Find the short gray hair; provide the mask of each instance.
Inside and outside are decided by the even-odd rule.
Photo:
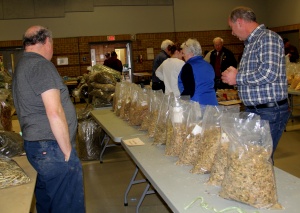
[[[256,20],[256,16],[254,12],[251,8],[242,6],[241,6],[234,8],[231,12],[231,13],[229,17],[231,21],[231,22],[235,23],[237,20],[239,18],[249,22],[257,22]]]
[[[182,42],[181,48],[184,49],[188,50],[186,51],[190,53],[191,53],[195,56],[199,56],[200,55],[201,57],[202,53],[202,49],[200,44],[197,39],[188,38],[190,39],[186,40],[183,44]]]
[[[163,41],[161,45],[161,50],[167,50],[168,48],[168,46],[172,46],[174,43],[170,40],[167,39]]]
[[[214,43],[219,40],[220,41],[223,43],[224,43],[224,41],[221,37],[217,37],[213,39],[213,43]]]

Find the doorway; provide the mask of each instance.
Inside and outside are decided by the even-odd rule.
[[[130,41],[109,41],[111,42],[106,42],[90,43],[91,61],[92,66],[96,65],[97,64],[103,64],[105,59],[105,54],[114,51],[117,53],[119,61],[120,60],[121,60],[123,67],[123,72],[129,73],[128,74],[130,81],[131,81],[133,72],[132,67],[133,62],[132,59],[132,42]]]

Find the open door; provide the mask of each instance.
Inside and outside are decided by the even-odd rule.
[[[122,61],[123,66],[123,70],[129,77],[130,82],[132,78],[132,56],[131,58],[132,52],[131,41],[110,41],[112,42],[107,42],[91,43],[90,45],[91,59],[91,63],[92,65],[99,64],[103,64],[105,59],[105,54],[114,51],[118,54],[118,59]]]

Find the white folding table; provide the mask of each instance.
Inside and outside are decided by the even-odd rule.
[[[113,141],[121,144],[137,166],[125,193],[124,205],[127,200],[127,195],[132,185],[142,182],[147,182],[147,185],[136,209],[137,213],[145,195],[155,192],[150,190],[150,184],[159,194],[174,213],[188,213],[211,212],[207,207],[215,208],[219,211],[229,207],[237,207],[248,213],[252,213],[256,211],[263,213],[274,213],[276,210],[258,210],[251,206],[234,201],[224,199],[218,196],[219,187],[211,186],[206,184],[209,174],[202,175],[189,173],[191,166],[180,166],[176,165],[177,157],[164,156],[164,152],[165,146],[158,146],[152,145],[152,139],[148,137],[145,133],[132,126],[118,117],[109,109],[97,110],[92,111],[92,115],[97,121],[106,133]],[[277,212],[298,213],[300,208],[299,196],[300,188],[300,179],[277,168],[274,168],[275,172],[277,190],[279,203],[285,208]],[[124,140],[138,137],[146,144],[141,146],[129,146],[124,143]],[[203,198],[206,203],[206,208],[199,206],[197,202],[189,208],[185,209],[189,204],[198,197]],[[141,180],[135,180],[138,171],[142,172],[146,178]]]
[[[147,133],[144,131],[139,131],[136,127],[130,126],[129,127],[128,123],[117,116],[113,112],[111,107],[107,107],[109,108],[102,108],[94,110],[91,111],[91,115],[104,131],[105,133],[104,137],[101,143],[101,145],[105,144],[104,145],[101,151],[100,156],[100,163],[103,163],[103,155],[106,149],[110,147],[117,146],[117,144],[120,144],[122,137],[130,135],[133,136],[137,136],[144,135]],[[114,142],[110,144],[109,145],[110,138]]]
[[[136,165],[145,176],[149,182],[164,200],[173,212],[178,213],[188,213],[213,212],[203,207],[200,207],[196,201],[189,209],[185,209],[188,205],[198,197],[202,197],[207,205],[207,208],[215,208],[219,211],[231,207],[236,207],[248,213],[252,213],[256,211],[263,213],[285,212],[290,213],[298,213],[300,208],[300,204],[299,200],[300,196],[300,179],[286,172],[274,167],[276,180],[278,197],[279,202],[285,209],[277,211],[273,210],[261,210],[239,202],[224,199],[218,196],[218,193],[220,188],[206,184],[209,177],[208,173],[204,175],[190,173],[191,166],[179,166],[175,164],[178,159],[177,157],[164,156],[164,152],[165,146],[156,146],[152,145],[152,140],[145,136],[140,136],[139,138],[146,143],[142,146],[129,146],[124,143],[124,139],[130,139],[130,137],[126,137],[122,138],[122,145],[126,151],[130,156]]]

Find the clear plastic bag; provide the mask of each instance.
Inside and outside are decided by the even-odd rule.
[[[200,174],[205,174],[210,173],[214,160],[214,158],[218,150],[220,144],[221,136],[221,128],[220,123],[222,116],[224,112],[239,112],[240,107],[237,105],[230,106],[207,106],[205,112],[203,120],[203,133],[199,147],[199,153],[198,158],[195,162],[194,167],[190,172]]]
[[[262,120],[255,120],[239,119],[232,123],[225,123],[222,128],[228,136],[230,142],[228,154],[228,165],[221,187],[220,196],[224,198],[239,201],[258,208],[271,208],[280,209],[281,207],[278,202],[274,170],[271,158],[272,148],[272,139],[268,121]]]
[[[162,145],[166,144],[167,132],[167,122],[169,114],[169,110],[170,102],[174,97],[174,95],[175,94],[171,93],[167,95],[164,95],[163,101],[160,107],[157,121],[155,129],[153,145]]]
[[[104,136],[104,132],[94,119],[90,118],[85,120],[78,122],[78,140],[77,149],[78,155],[81,160],[98,160],[100,157],[100,146],[101,141]]]
[[[0,118],[1,124],[0,128],[6,131],[12,131],[12,108],[10,104],[5,100],[0,100]]]
[[[150,126],[151,121],[151,117],[152,113],[157,107],[158,99],[162,99],[160,98],[164,95],[163,94],[162,90],[150,90],[150,95],[148,111],[143,119],[143,121],[141,125],[140,130],[148,130]]]
[[[15,156],[23,154],[25,151],[24,152],[23,138],[18,134],[13,132],[7,131],[0,131],[0,155],[2,155],[10,158]]]
[[[132,84],[128,82],[129,83],[124,83],[126,86],[123,87],[124,91],[122,94],[124,95],[119,98],[123,100],[121,102],[120,114],[120,118],[127,120],[129,119],[129,112],[131,104],[131,92],[133,88]]]
[[[118,100],[120,97],[120,90],[121,84],[122,83],[118,82],[116,84],[115,90],[115,94],[114,92],[113,98],[112,111],[115,112],[116,112],[118,105],[119,104],[117,104],[119,100]]]
[[[300,84],[300,73],[299,73],[295,74],[295,75],[291,83],[290,89],[291,88],[292,89],[300,89],[300,88],[297,88],[297,85]]]
[[[115,81],[120,81],[121,77],[122,77],[120,72],[113,69],[104,65],[100,64],[95,64],[97,65],[92,66],[92,73],[94,73],[98,71],[101,71],[109,74],[113,77]]]
[[[92,104],[93,104],[95,108],[99,108],[104,107],[111,106],[113,102],[113,96],[114,92],[105,92],[100,89],[94,89],[89,93],[92,97]]]
[[[138,98],[140,90],[142,90],[142,88],[140,86],[136,85],[133,89],[131,93],[131,103],[129,111],[129,115],[128,119],[129,125],[132,119],[133,121],[135,114],[136,109],[137,111],[138,103]]]
[[[143,119],[147,113],[149,105],[149,89],[145,88],[141,88],[138,90],[137,99],[135,103],[134,102],[135,106],[132,110],[130,108],[129,125],[140,126],[142,123]]]
[[[205,106],[199,106],[201,105],[197,102],[192,102],[191,105],[191,110],[190,110],[187,122],[187,130],[188,134],[184,142],[184,144],[183,151],[180,153],[178,161],[175,163],[178,165],[193,165],[195,160],[196,160],[199,152],[199,144],[201,140],[202,132],[202,122],[205,109]]]
[[[114,111],[117,116],[120,116],[120,112],[124,99],[123,97],[126,95],[126,89],[124,88],[127,88],[128,84],[123,82],[119,83],[117,83],[118,87],[117,93],[115,93],[114,97],[113,102],[115,102],[114,107]]]
[[[183,149],[184,143],[184,141],[187,135],[187,121],[189,112],[191,107],[191,103],[189,101],[181,100],[180,97],[178,98],[175,97],[175,99],[171,105],[169,109],[170,109],[169,116],[168,120],[171,122],[172,128],[171,133],[168,132],[169,128],[167,128],[167,135],[165,154],[171,156],[179,156]]]
[[[102,84],[95,82],[91,82],[91,86],[92,84],[93,88],[98,89],[100,89],[105,92],[114,92],[115,90],[115,85],[111,84]]]
[[[156,94],[155,92],[153,99],[152,97],[151,106],[151,113],[149,116],[149,120],[148,133],[149,137],[153,138],[154,136],[157,123],[159,114],[159,111],[163,102],[163,101],[167,96],[164,95],[160,89]]]
[[[210,170],[213,162],[214,156],[217,150],[218,144],[219,146],[221,136],[220,121],[224,108],[224,106],[210,106],[210,105],[206,107],[206,108],[203,120],[202,129],[203,127],[203,132],[200,143],[199,144],[199,151],[197,159],[194,162],[194,166],[191,171],[193,173],[201,174],[210,173]]]
[[[28,176],[23,170],[15,161],[10,158],[0,155],[0,187],[1,189],[10,187],[15,186],[21,185],[30,182],[30,178]]]
[[[260,116],[256,114],[247,112],[234,113],[230,112],[224,112],[221,119],[221,138],[217,153],[216,153],[208,182],[208,184],[214,185],[217,186],[221,186],[221,184],[224,178],[225,172],[227,168],[229,141],[229,139],[226,133],[223,129],[222,126],[229,124],[227,123],[232,123],[236,120],[241,119],[253,120],[252,121],[261,119],[260,118]]]
[[[90,118],[90,114],[93,109],[94,111],[94,108],[92,104],[88,104],[83,108],[78,110],[77,115],[78,122],[79,121],[84,120]]]
[[[114,75],[108,72],[101,70],[97,71],[96,71],[89,76],[89,82],[92,83],[90,82],[95,82],[101,84],[111,84],[115,85],[117,82],[117,81],[114,76]]]

